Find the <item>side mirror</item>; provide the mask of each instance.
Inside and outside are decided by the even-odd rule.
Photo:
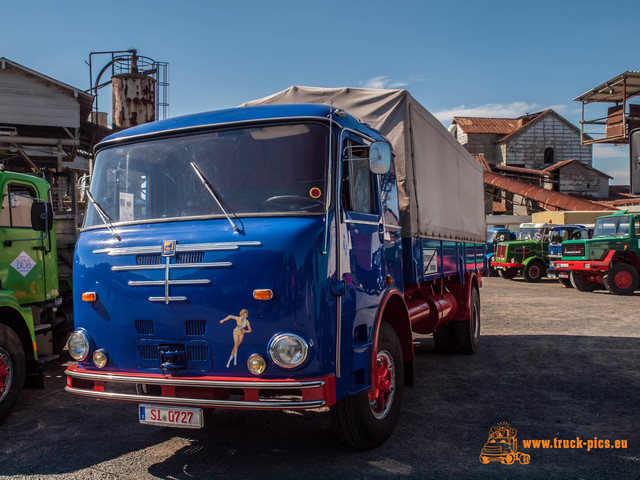
[[[31,219],[32,229],[36,231],[47,232],[53,228],[53,210],[50,204],[42,202],[33,202],[31,210]]]
[[[385,174],[390,170],[391,162],[391,149],[388,143],[381,141],[375,141],[370,145],[369,164],[371,172],[378,175]]]

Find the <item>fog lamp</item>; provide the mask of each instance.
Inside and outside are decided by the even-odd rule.
[[[90,347],[89,339],[87,334],[83,329],[78,329],[73,332],[69,338],[68,343],[68,347],[69,353],[74,360],[78,361],[82,361],[86,359],[89,353]]]
[[[95,365],[99,368],[103,368],[106,366],[107,362],[108,361],[107,356],[104,350],[100,349],[101,350],[96,350],[93,354],[93,361]]]
[[[308,345],[306,341],[299,336],[294,334],[278,334],[272,338],[269,348],[269,354],[273,362],[279,366],[285,368],[294,368],[301,365],[306,360],[308,353]]]
[[[266,363],[264,359],[261,355],[257,354],[252,354],[247,361],[247,365],[250,372],[255,375],[260,375],[265,371],[266,367]]]

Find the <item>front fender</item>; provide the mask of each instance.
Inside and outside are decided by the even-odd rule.
[[[535,256],[533,257],[529,257],[524,260],[523,265],[526,268],[528,264],[535,260],[540,261],[546,266],[547,264],[547,262],[543,259],[540,257]]]
[[[0,290],[0,310],[3,314],[0,314],[0,323],[6,324],[16,332],[21,340],[26,353],[31,352],[36,352],[34,326],[32,311],[30,308],[24,308],[19,304],[12,290]]]

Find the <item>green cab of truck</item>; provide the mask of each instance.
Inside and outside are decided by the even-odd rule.
[[[611,293],[619,295],[627,295],[632,293],[639,287],[640,267],[640,213],[630,213],[626,211],[621,211],[610,215],[597,218],[593,238],[587,239],[566,241],[562,243],[562,256],[560,261],[556,263],[556,271],[569,273],[573,286],[580,291],[591,291],[604,287]]]
[[[55,322],[59,298],[57,254],[50,185],[46,180],[30,175],[0,171],[0,191],[2,195],[0,215],[0,340],[0,424],[8,417],[23,386],[42,386],[42,360],[48,353],[46,346],[52,344],[51,335],[52,326]]]
[[[556,225],[544,223],[522,223],[518,235],[518,239],[499,243],[491,266],[497,268],[501,276],[506,279],[512,279],[520,273],[524,275],[525,279],[530,282],[538,282],[546,273],[548,262],[548,249],[551,230]]]

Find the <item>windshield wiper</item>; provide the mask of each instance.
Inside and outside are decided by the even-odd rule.
[[[235,231],[240,232],[240,230],[236,224],[231,218],[229,214],[225,208],[220,198],[206,178],[194,162],[190,162],[191,167],[192,167],[203,184],[207,190],[216,202],[223,213]]]
[[[119,241],[121,241],[121,237],[115,230],[112,224],[112,219],[100,204],[95,199],[88,189],[85,192],[91,203],[96,210],[105,226],[106,226],[112,235]]]

